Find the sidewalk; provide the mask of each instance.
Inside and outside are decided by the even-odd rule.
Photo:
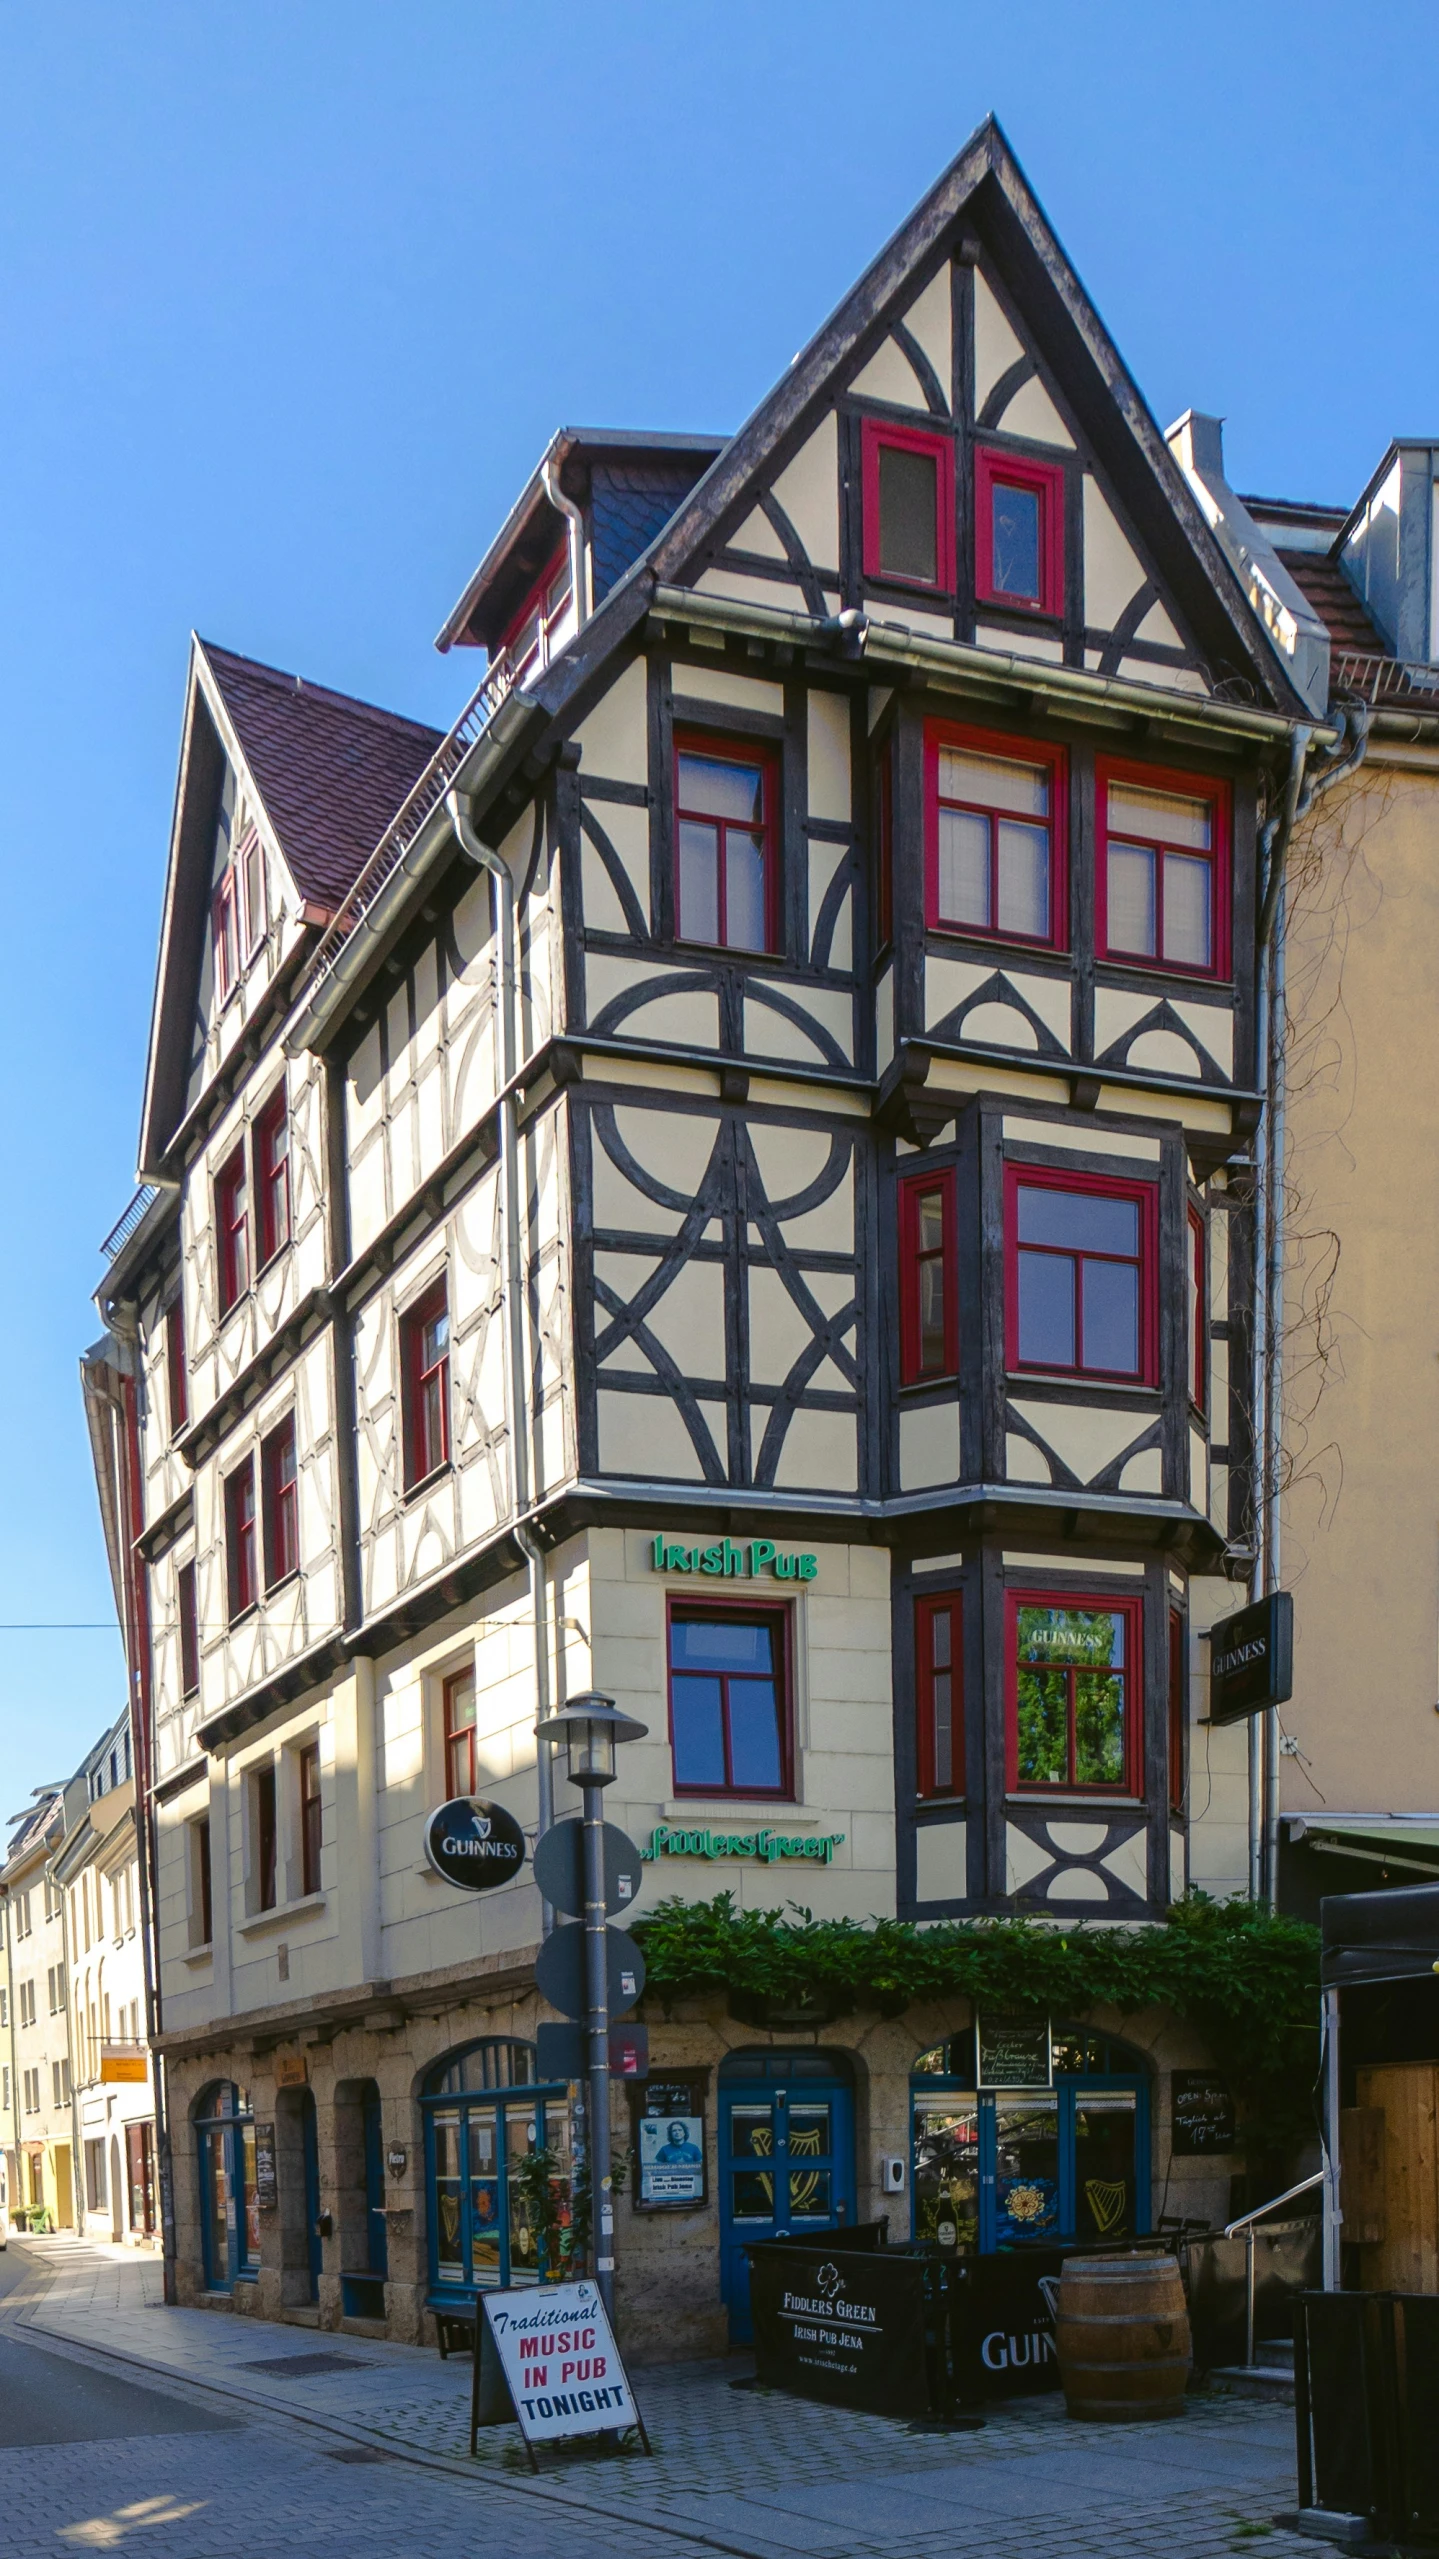
[[[758,2559],[872,2559],[982,2552],[986,2559],[1035,2559],[1038,2552],[1093,2559],[1209,2559],[1263,2536],[1273,2553],[1314,2552],[1313,2542],[1274,2527],[1275,2514],[1294,2503],[1292,2412],[1257,2402],[1204,2395],[1163,2426],[1083,2429],[1068,2422],[1058,2392],[993,2413],[983,2433],[955,2437],[912,2433],[901,2422],[832,2410],[780,2394],[733,2391],[741,2359],[637,2371],[632,2377],[656,2453],[597,2462],[573,2457],[534,2480],[514,2427],[485,2430],[477,2462],[467,2456],[469,2364],[427,2351],[161,2304],[159,2262],[116,2248],[55,2238],[18,2241],[28,2273],[3,2310],[11,2332],[108,2358],[379,2452],[520,2493],[540,2504],[622,2522],[649,2541],[668,2537]]]

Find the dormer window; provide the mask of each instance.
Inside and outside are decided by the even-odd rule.
[[[495,658],[495,672],[503,668],[516,687],[530,675],[546,667],[560,642],[559,627],[569,612],[573,592],[567,546],[553,559],[508,628]]]

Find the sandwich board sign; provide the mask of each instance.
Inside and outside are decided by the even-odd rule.
[[[534,2469],[534,2444],[636,2427],[646,2454],[651,2449],[595,2282],[586,2280],[481,2294],[483,2325],[474,2360],[471,2449],[480,2423],[517,2419]]]

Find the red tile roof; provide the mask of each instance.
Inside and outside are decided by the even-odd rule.
[[[1392,654],[1339,563],[1324,553],[1278,548],[1278,555],[1330,632],[1336,653],[1388,658]]]
[[[333,910],[339,906],[380,837],[442,740],[442,732],[202,642],[201,647],[298,888],[306,899]]]

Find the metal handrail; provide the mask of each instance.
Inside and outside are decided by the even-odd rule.
[[[1321,2169],[1247,2214],[1239,2217],[1225,2227],[1223,2237],[1229,2238],[1243,2231],[1246,2250],[1246,2366],[1252,2368],[1255,2362],[1255,2222],[1285,2203],[1323,2183],[1326,2172]]]
[[[1225,2226],[1222,2235],[1229,2238],[1285,2203],[1323,2183],[1325,2171],[1321,2169],[1305,2179]]]
[[[121,1217],[104,1240],[100,1249],[106,1261],[113,1261],[138,1227],[158,1193],[154,1185],[142,1185],[134,1195]]]

